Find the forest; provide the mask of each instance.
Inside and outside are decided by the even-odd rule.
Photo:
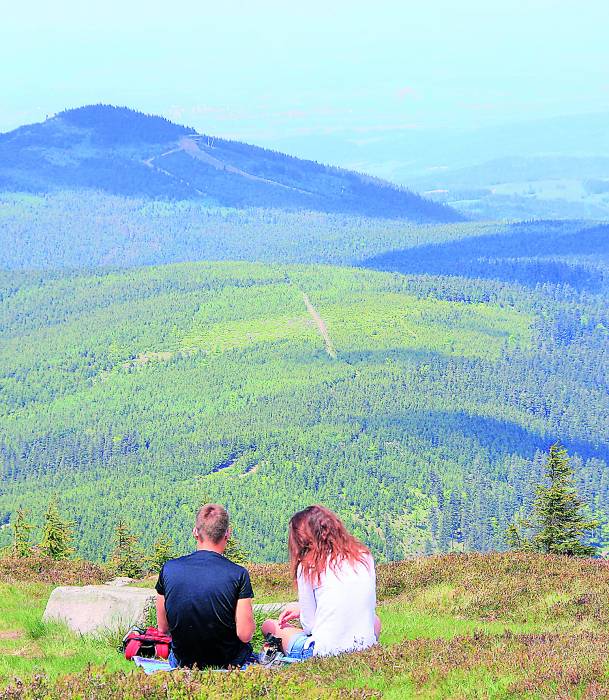
[[[0,460],[2,484],[0,517],[5,526],[16,509],[26,507],[39,525],[50,497],[57,494],[61,511],[76,520],[78,553],[94,559],[106,558],[117,521],[126,520],[148,546],[161,535],[169,535],[187,552],[193,511],[202,500],[218,500],[228,505],[238,538],[257,560],[284,560],[287,520],[294,511],[317,500],[338,510],[351,528],[369,544],[380,559],[398,559],[414,552],[502,549],[505,530],[515,513],[527,511],[543,471],[543,452],[559,437],[572,455],[580,492],[601,524],[592,534],[594,544],[609,544],[608,496],[609,346],[606,271],[600,258],[593,261],[576,254],[567,265],[596,274],[593,285],[460,277],[444,269],[441,274],[406,274],[344,267],[228,262],[187,263],[129,269],[52,272],[5,272],[0,279],[2,307],[0,353]],[[472,243],[464,238],[464,256]]]
[[[255,207],[220,207],[196,200],[170,201],[141,197],[125,197],[102,192],[67,190],[41,194],[0,192],[0,270],[119,267],[205,260],[242,260],[274,263],[327,263],[337,265],[365,265],[373,268],[409,271],[415,273],[452,274],[514,281],[516,268],[522,268],[516,277],[524,284],[573,282],[573,275],[560,276],[577,268],[584,277],[601,278],[608,254],[606,242],[608,225],[592,221],[464,222],[420,224],[400,219],[382,219],[361,215]],[[408,257],[407,268],[396,259]]]

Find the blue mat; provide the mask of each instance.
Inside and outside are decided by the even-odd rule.
[[[168,660],[147,658],[138,656],[134,656],[132,660],[138,667],[142,668],[147,675],[160,671],[169,671],[173,670]]]

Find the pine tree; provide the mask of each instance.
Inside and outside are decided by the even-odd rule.
[[[507,527],[505,535],[507,543],[509,549],[515,551],[533,551],[532,541],[526,537],[522,530],[530,528],[530,522],[520,518],[516,518],[514,522]]]
[[[16,557],[29,557],[32,552],[32,547],[30,538],[30,534],[34,527],[28,520],[29,512],[23,509],[18,509],[15,516],[14,522],[12,523],[13,535],[12,555]]]
[[[251,560],[251,555],[234,535],[231,534],[223,555],[235,563],[243,566]]]
[[[176,554],[174,542],[167,535],[161,535],[155,542],[153,546],[153,551],[151,555],[146,558],[146,565],[150,572],[159,572],[163,565],[170,559],[175,558]]]
[[[116,527],[114,537],[115,546],[110,558],[110,564],[118,575],[134,578],[138,578],[143,574],[144,564],[144,556],[139,546],[139,541],[137,536],[132,533],[128,525],[123,521],[119,521]]]
[[[52,498],[49,504],[45,517],[43,526],[42,539],[40,547],[42,553],[56,560],[66,559],[73,554],[75,550],[71,545],[73,538],[73,532],[74,522],[65,520],[60,517],[56,498]]]
[[[538,552],[581,556],[591,556],[596,551],[594,547],[582,544],[581,538],[585,533],[598,525],[597,521],[587,519],[582,512],[583,504],[573,484],[573,470],[566,450],[557,443],[550,448],[546,470],[546,474],[550,481],[549,485],[539,485],[536,490],[536,498],[534,504],[534,511],[540,527],[533,538],[533,548]]]
[[[583,512],[584,504],[578,495],[573,482],[573,470],[566,450],[556,443],[550,449],[545,469],[548,483],[538,485],[535,490],[536,495],[533,504],[533,514],[531,519],[513,523],[507,530],[508,543],[512,549],[529,550],[541,553],[577,556],[592,556],[595,552],[595,547],[581,543],[581,539],[585,533],[598,525],[597,521],[586,518]],[[528,537],[523,533],[521,527],[533,533]]]

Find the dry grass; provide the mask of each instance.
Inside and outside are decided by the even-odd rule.
[[[506,554],[472,554],[425,557],[378,567],[378,597],[380,601],[400,599],[424,608],[461,617],[474,617],[485,620],[501,620],[519,623],[545,623],[563,620],[573,623],[587,622],[596,629],[609,628],[609,564],[602,560],[583,559],[510,553]]]

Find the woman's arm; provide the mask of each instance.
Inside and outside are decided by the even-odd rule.
[[[317,605],[313,588],[311,582],[307,580],[299,573],[297,580],[298,586],[298,592],[300,608],[300,622],[304,632],[311,635],[314,624]]]

